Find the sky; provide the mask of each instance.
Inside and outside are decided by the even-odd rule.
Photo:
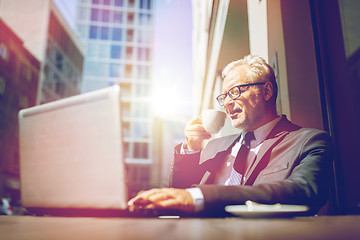
[[[153,78],[152,101],[153,112],[159,117],[164,118],[175,118],[179,115],[190,117],[194,108],[192,107],[193,95],[192,89],[193,83],[192,60],[192,19],[191,0],[154,0],[154,17],[153,70],[152,74]],[[76,28],[75,24],[76,16],[76,1],[72,0],[54,0],[59,9],[62,13],[72,29]]]

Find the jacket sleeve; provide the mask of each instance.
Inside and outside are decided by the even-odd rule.
[[[186,188],[199,183],[203,174],[203,172],[199,165],[199,161],[201,153],[200,151],[193,153],[188,154],[184,154],[180,153],[181,143],[175,147],[174,152],[174,157],[172,165],[170,180],[170,187],[179,188]]]
[[[248,200],[260,203],[269,204],[281,203],[284,204],[291,204],[308,205],[314,213],[324,204],[328,196],[331,164],[333,157],[333,145],[332,140],[328,134],[322,131],[318,131],[307,138],[300,151],[298,156],[300,160],[299,163],[285,180],[279,181],[275,181],[271,183],[264,183],[252,186],[231,186],[201,185],[199,186],[203,193],[205,201],[205,211],[209,209],[213,209],[223,210],[226,205],[237,204],[243,204]]]

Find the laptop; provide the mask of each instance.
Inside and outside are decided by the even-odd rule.
[[[18,115],[19,121],[20,182],[22,205],[32,213],[39,214],[74,214],[82,215],[87,214],[91,215],[98,214],[119,214],[127,212],[127,206],[128,196],[127,192],[122,139],[120,93],[120,86],[110,87],[44,104],[21,110]]]

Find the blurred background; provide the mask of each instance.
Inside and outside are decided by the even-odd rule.
[[[328,131],[334,139],[337,148],[333,169],[332,194],[331,205],[334,211],[358,208],[360,201],[359,185],[360,179],[358,172],[360,161],[356,149],[359,144],[359,134],[360,108],[356,106],[360,99],[360,31],[357,22],[360,16],[360,1],[346,0],[170,0],[0,0],[0,198],[9,200],[14,205],[20,205],[18,133],[17,113],[21,109],[26,108],[117,84],[122,88],[121,106],[126,167],[130,181],[130,196],[142,189],[167,186],[169,177],[174,146],[184,140],[183,130],[187,121],[209,108],[221,109],[214,99],[221,91],[222,80],[220,74],[225,65],[250,53],[262,56],[274,68],[279,87],[278,104],[278,114],[285,114],[294,122],[305,127],[312,127]],[[238,132],[227,121],[226,125],[215,137]]]

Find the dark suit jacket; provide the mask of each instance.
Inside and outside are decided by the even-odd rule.
[[[248,199],[260,203],[274,204],[275,203],[309,205],[314,213],[325,203],[328,196],[331,164],[333,157],[333,148],[332,139],[326,132],[314,129],[302,128],[288,121],[284,115],[282,118],[269,134],[262,144],[252,167],[246,171],[244,185],[236,186],[230,186],[214,185],[214,174],[224,162],[232,147],[239,138],[239,134],[227,136],[215,139],[209,142],[201,153],[184,155],[179,152],[180,146],[176,147],[170,183],[170,187],[185,188],[198,184],[203,193],[206,210],[218,208],[222,210],[225,205],[234,204],[244,204]]]

